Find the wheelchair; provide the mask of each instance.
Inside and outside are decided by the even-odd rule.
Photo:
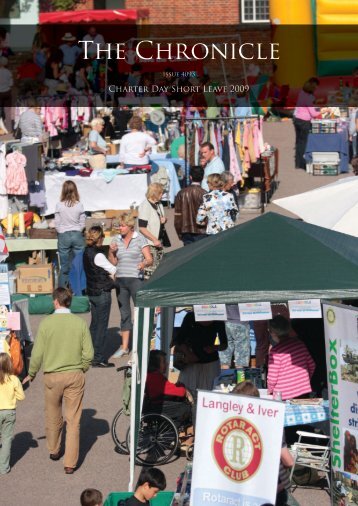
[[[191,421],[179,424],[175,422],[165,414],[152,412],[149,405],[144,410],[140,422],[136,455],[136,464],[144,466],[156,466],[168,463],[175,455],[180,455],[181,447],[192,435],[187,432],[192,425]],[[125,455],[129,455],[130,451],[130,420],[129,403],[127,398],[122,408],[114,416],[111,427],[111,433],[115,446],[115,451],[120,454]],[[125,383],[124,389],[130,388],[131,378],[131,366],[127,365],[117,369],[118,372],[124,371]],[[186,448],[186,458],[191,461],[193,457],[193,443]]]

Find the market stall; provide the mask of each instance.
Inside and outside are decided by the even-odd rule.
[[[314,124],[318,124],[318,120],[317,122],[313,122],[313,131],[309,134],[305,151],[305,158],[308,164],[313,163],[332,165],[328,162],[339,162],[339,172],[344,173],[349,172],[349,166],[348,168],[349,158],[348,132],[345,121],[339,128],[334,128],[334,133],[331,129],[324,131],[317,125],[317,130]],[[325,153],[335,153],[337,154],[336,158],[332,159],[322,156]],[[331,122],[332,123],[338,126],[337,122]],[[321,155],[320,157],[315,156],[315,154]]]
[[[269,213],[247,223],[167,255],[145,288],[137,293],[133,342],[133,368],[132,377],[137,379],[132,385],[132,434],[137,434],[145,383],[142,379],[146,377],[148,350],[151,334],[153,308],[157,306],[164,308],[197,304],[237,303],[241,302],[284,301],[300,299],[341,299],[358,297],[358,258],[357,239],[352,237],[275,214]],[[130,486],[133,487],[133,478],[136,442],[135,436],[131,441],[131,463]],[[231,270],[232,265],[248,265],[248,258],[252,268]],[[163,329],[170,327],[164,321],[163,311]],[[170,343],[162,343],[164,350]]]
[[[169,157],[167,159],[167,153],[155,153],[149,157],[151,162],[155,162],[158,167],[163,167],[167,173],[168,179],[168,183],[163,196],[163,200],[169,201],[171,205],[174,205],[176,195],[180,190],[180,185],[175,165],[182,166],[183,160],[178,158],[173,159]],[[112,166],[117,166],[120,162],[120,158],[119,154],[115,155],[107,155],[106,159],[108,165]]]
[[[222,117],[208,119],[202,118],[197,114],[192,118],[186,117],[185,122],[185,141],[186,163],[185,168],[186,184],[189,184],[189,172],[190,166],[199,165],[199,147],[204,142],[210,142],[214,147],[215,154],[222,159],[226,170],[232,173],[242,195],[241,208],[259,209],[263,210],[263,204],[268,201],[274,189],[278,174],[278,150],[264,143],[263,134],[263,118],[258,115],[253,115]],[[249,195],[250,191],[256,194],[254,198]]]

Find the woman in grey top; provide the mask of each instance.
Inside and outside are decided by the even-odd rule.
[[[135,231],[135,218],[129,213],[124,213],[120,219],[119,228],[120,233],[114,239],[110,245],[109,254],[109,260],[112,264],[117,266],[116,279],[116,284],[117,296],[121,317],[121,327],[122,346],[114,353],[113,358],[119,358],[129,353],[129,343],[130,333],[133,327],[132,322],[130,301],[134,299],[136,292],[141,288],[144,277],[144,269],[152,264],[152,258],[148,243],[143,235]]]
[[[41,111],[41,107],[33,103],[29,109],[23,112],[20,117],[18,126],[21,132],[21,141],[24,142],[29,141],[33,142],[42,140],[43,130],[43,125],[42,120],[40,115]]]
[[[55,225],[58,235],[58,249],[61,266],[59,280],[59,287],[67,287],[69,283],[69,274],[72,261],[75,255],[84,250],[84,238],[82,232],[85,227],[85,213],[83,205],[80,201],[76,184],[69,180],[64,182],[59,204],[57,202],[55,213]]]

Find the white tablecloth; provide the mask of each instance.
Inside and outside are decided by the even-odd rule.
[[[45,184],[47,208],[44,215],[54,214],[56,203],[59,202],[63,182],[67,180],[71,180],[75,182],[79,191],[80,199],[83,204],[86,211],[96,211],[112,209],[116,210],[129,209],[133,203],[139,204],[144,200],[148,184],[148,177],[146,174],[126,175],[121,175],[115,176],[111,182],[107,183],[102,176],[96,173],[92,174],[91,177],[72,176],[67,176],[63,173],[45,174]]]
[[[150,155],[150,160],[165,168],[167,172],[170,182],[169,187],[169,191],[167,196],[165,195],[163,200],[169,200],[172,206],[174,203],[177,193],[181,190],[177,174],[172,159],[166,157],[167,153],[157,153]],[[107,155],[106,159],[108,164],[120,163],[119,154],[115,155]]]

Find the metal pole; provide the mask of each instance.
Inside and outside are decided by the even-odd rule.
[[[108,59],[106,56],[105,61],[105,91],[104,102],[105,107],[107,106],[107,102],[108,88]]]
[[[230,114],[233,115],[233,112],[231,104],[231,99],[229,89],[229,85],[228,83],[226,71],[222,55],[220,55],[221,64],[223,72],[224,80],[227,92],[227,96],[230,110]]]
[[[185,180],[184,178],[185,187],[189,186],[190,181],[189,174],[189,167],[188,160],[189,156],[188,149],[187,128],[187,121],[185,118],[184,122],[185,128]]]

